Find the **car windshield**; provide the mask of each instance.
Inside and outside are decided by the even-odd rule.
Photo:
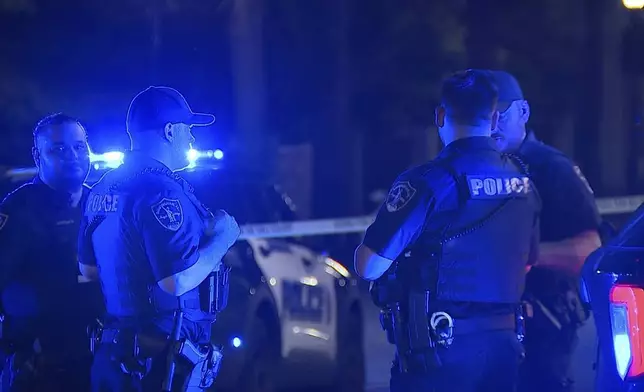
[[[615,238],[610,241],[610,245],[625,247],[640,247],[644,248],[644,205],[642,205],[634,212],[623,226]]]
[[[233,216],[240,224],[255,223],[267,223],[294,219],[292,211],[278,192],[270,185],[248,180],[228,172],[216,170],[193,170],[182,173],[183,177],[194,187],[197,198],[212,210],[223,209]]]

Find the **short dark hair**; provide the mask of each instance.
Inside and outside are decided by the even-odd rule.
[[[490,120],[498,100],[498,91],[493,78],[489,71],[468,69],[468,70],[457,72],[444,80],[441,91],[441,105],[445,108],[446,115],[461,125],[478,126]]]
[[[70,116],[60,112],[52,114],[46,116],[40,120],[38,122],[34,128],[33,133],[34,145],[36,145],[39,137],[41,136],[42,132],[50,127],[64,124],[69,123],[75,123],[85,130],[85,128],[82,124],[79,119]]]

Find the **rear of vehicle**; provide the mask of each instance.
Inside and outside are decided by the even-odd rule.
[[[641,261],[644,257],[644,207],[640,207],[621,229],[620,233],[588,257],[583,270],[581,286],[582,297],[589,303],[594,316],[598,339],[598,355],[596,369],[596,391],[644,391],[644,265]]]

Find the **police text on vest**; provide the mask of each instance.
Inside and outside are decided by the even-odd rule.
[[[528,194],[531,190],[530,181],[529,177],[523,176],[507,176],[500,175],[496,176],[466,176],[468,186],[471,198],[478,199],[485,199],[496,198],[501,199],[509,197],[524,196]]]

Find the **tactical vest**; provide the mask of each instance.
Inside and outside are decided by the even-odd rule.
[[[194,321],[208,320],[213,321],[215,317],[215,307],[211,302],[210,293],[212,283],[208,279],[194,289],[178,297],[174,296],[163,291],[150,277],[144,270],[139,270],[138,265],[125,265],[126,259],[118,260],[114,259],[111,273],[101,273],[101,283],[106,303],[107,313],[111,316],[121,318],[130,318],[146,321],[163,314],[171,315],[176,310],[180,308],[184,310],[185,318]],[[137,192],[135,182],[145,176],[163,176],[168,177],[179,184],[204,220],[212,217],[212,213],[201,203],[194,196],[192,187],[178,175],[165,168],[146,168],[110,185],[105,193],[113,193],[120,189],[129,188],[129,192]],[[85,229],[83,249],[93,257],[92,235],[98,227],[108,217],[103,214],[94,216]],[[126,243],[120,243],[116,246],[127,247]],[[124,254],[130,250],[120,250]],[[108,267],[101,265],[102,270]]]
[[[406,253],[408,258],[398,264],[405,276],[412,281],[410,286],[434,293],[433,299],[442,302],[519,303],[524,288],[526,264],[531,246],[531,235],[537,212],[533,196],[528,194],[523,197],[510,197],[503,199],[475,199],[471,197],[466,181],[467,169],[458,167],[457,162],[437,162],[438,167],[448,172],[455,180],[459,203],[458,208],[451,214],[442,214],[441,218],[428,221],[418,241]],[[523,175],[527,176],[527,170],[519,159],[512,156],[512,160],[520,167]],[[436,203],[440,211],[441,199]]]

